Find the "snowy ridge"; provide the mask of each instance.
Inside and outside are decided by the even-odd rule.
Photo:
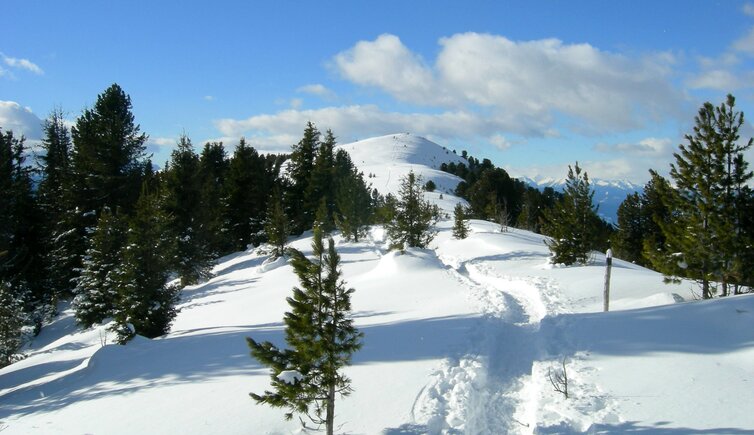
[[[455,188],[462,179],[439,169],[442,163],[461,163],[466,161],[451,151],[425,138],[407,133],[401,133],[367,139],[347,144],[338,145],[337,149],[345,149],[359,170],[363,172],[367,182],[384,195],[389,194],[397,195],[400,187],[400,181],[411,171],[422,178],[423,183],[432,180],[437,186],[435,192],[425,192],[425,197],[438,205],[443,211],[450,213],[458,202],[466,202],[454,195]]]

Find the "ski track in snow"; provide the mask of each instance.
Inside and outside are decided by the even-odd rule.
[[[560,393],[554,392],[547,377],[548,369],[557,367],[562,355],[567,355],[572,348],[557,318],[542,329],[541,322],[545,317],[569,312],[566,301],[555,283],[543,278],[500,276],[488,262],[477,260],[462,261],[448,256],[439,256],[449,272],[469,290],[469,297],[477,302],[482,316],[470,335],[469,348],[477,351],[454,358],[446,358],[432,375],[433,379],[418,395],[411,413],[415,423],[422,425],[429,434],[492,433],[520,434],[578,432],[587,431],[593,422],[613,422],[618,420],[613,408],[595,386],[577,385],[580,373],[585,374],[595,369],[586,365],[580,355],[572,355],[567,361],[571,383],[570,388],[578,390],[578,396],[565,403]],[[559,422],[548,428],[536,427],[543,422]]]

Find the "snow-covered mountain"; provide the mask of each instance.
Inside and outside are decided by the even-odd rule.
[[[346,150],[355,164],[365,175],[369,183],[383,195],[390,193],[397,196],[401,179],[411,171],[422,178],[424,183],[430,180],[437,186],[435,192],[424,193],[426,198],[437,203],[443,211],[451,213],[456,203],[463,200],[454,196],[455,188],[462,179],[439,169],[442,163],[461,163],[466,161],[444,147],[425,138],[405,133],[372,138],[338,146],[337,148]]]
[[[626,180],[608,180],[596,178],[589,180],[595,193],[594,198],[594,203],[599,206],[598,214],[607,221],[613,223],[617,223],[617,211],[620,205],[625,199],[629,195],[635,192],[641,193],[644,187]],[[522,177],[521,180],[530,185],[539,189],[543,189],[546,187],[551,187],[557,191],[562,192],[565,186],[566,180],[565,178],[538,177],[534,178]]]
[[[347,286],[355,288],[352,303],[356,326],[364,333],[364,345],[345,372],[352,379],[353,395],[336,401],[336,432],[367,434],[425,434],[718,433],[754,433],[754,421],[746,410],[754,377],[754,296],[696,302],[693,283],[665,284],[660,274],[617,259],[613,262],[610,313],[601,313],[605,257],[597,252],[588,266],[556,267],[549,264],[549,253],[541,235],[516,229],[500,234],[498,224],[472,220],[470,237],[462,241],[451,238],[452,220],[442,220],[430,249],[409,249],[403,253],[388,251],[383,228],[377,226],[358,244],[334,236]],[[25,359],[0,370],[0,433],[5,434],[304,434],[297,420],[285,421],[283,410],[255,404],[247,394],[269,388],[269,372],[250,356],[246,336],[284,346],[283,313],[289,309],[286,298],[298,282],[287,259],[272,260],[259,249],[222,257],[214,268],[215,278],[182,291],[179,313],[169,334],[154,340],[138,338],[124,346],[114,345],[105,325],[82,330],[75,325],[72,311],[63,305],[61,315],[27,346]],[[394,141],[388,136],[350,144],[354,160],[383,192],[396,188],[393,179],[410,168],[449,189],[453,181],[433,171],[446,154],[411,135],[395,141],[390,152],[378,144]],[[569,398],[554,390],[547,376],[564,363],[567,369]],[[311,236],[307,233],[290,244],[310,254]]]

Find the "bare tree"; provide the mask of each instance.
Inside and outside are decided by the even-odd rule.
[[[563,357],[561,364],[561,369],[557,369],[553,371],[552,368],[548,368],[548,378],[555,391],[563,394],[566,399],[570,398],[569,397],[568,388],[568,379],[566,365],[566,357]]]

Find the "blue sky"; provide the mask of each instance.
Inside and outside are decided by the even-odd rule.
[[[0,35],[0,125],[37,140],[40,120],[58,105],[72,122],[110,83],[118,82],[131,96],[137,121],[150,137],[149,148],[158,164],[164,163],[178,135],[185,131],[198,147],[208,140],[223,140],[230,150],[242,135],[261,151],[285,151],[298,140],[308,119],[323,129],[332,128],[341,142],[404,131],[428,137],[445,146],[490,159],[517,175],[563,177],[569,164],[578,159],[592,177],[646,181],[649,167],[665,171],[674,151],[693,124],[693,116],[704,100],[719,104],[727,93],[735,94],[739,109],[754,114],[754,3],[677,1],[583,2],[338,1],[300,2],[79,1],[71,2],[5,0]],[[746,138],[754,133],[747,121]]]

